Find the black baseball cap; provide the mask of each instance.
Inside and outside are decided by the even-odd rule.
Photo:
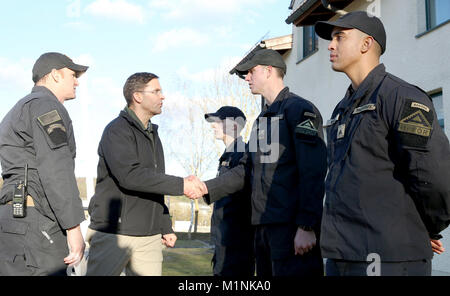
[[[75,72],[77,76],[77,78],[87,71],[89,67],[81,65],[76,64],[67,56],[63,54],[54,52],[50,52],[44,54],[39,57],[34,66],[32,72],[33,75],[32,80],[36,83],[46,75],[54,69],[58,70],[63,68],[67,68]]]
[[[270,49],[261,49],[254,54],[248,61],[240,65],[236,66],[236,70],[240,72],[247,72],[254,67],[258,65],[273,66],[282,69],[284,74],[286,74],[286,68],[287,70],[286,64],[283,59],[280,53],[274,50]]]
[[[205,119],[209,122],[214,122],[218,119],[223,120],[227,118],[231,118],[236,119],[240,117],[242,117],[246,122],[246,117],[242,111],[239,108],[231,106],[224,106],[217,110],[215,113],[211,113],[205,114]]]
[[[357,29],[373,37],[377,41],[381,48],[383,54],[386,48],[386,34],[384,26],[380,19],[375,16],[371,15],[364,11],[355,11],[346,14],[341,17],[335,21],[323,22],[323,21],[315,23],[315,30],[318,35],[322,38],[328,40],[332,39],[331,33],[335,27],[339,27],[351,29]]]

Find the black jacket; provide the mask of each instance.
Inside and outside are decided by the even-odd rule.
[[[319,232],[323,207],[324,183],[326,172],[326,147],[322,137],[322,118],[316,107],[308,101],[290,92],[286,86],[280,93],[274,102],[263,111],[255,121],[249,143],[249,152],[245,154],[238,166],[221,176],[206,182],[209,193],[209,201],[213,202],[244,187],[246,172],[251,172],[252,200],[252,224],[257,225],[280,223],[293,223],[300,226],[314,227]]]
[[[157,132],[157,125],[152,125],[154,143],[139,124],[127,112],[122,111],[119,116],[106,127],[99,145],[99,159],[96,189],[89,206],[89,213],[91,217],[90,228],[104,232],[135,236],[144,236],[173,233],[167,207],[164,203],[164,194],[173,195],[183,195],[183,178],[165,175],[164,155],[162,145]]]
[[[334,110],[327,132],[329,159],[329,172],[326,182],[326,200],[322,225],[322,253],[325,258],[365,261],[370,253],[378,253],[381,257],[381,261],[400,261],[419,260],[433,257],[429,237],[434,237],[448,225],[450,220],[450,150],[448,140],[438,123],[431,99],[420,89],[386,72],[384,65],[379,65],[368,76],[355,92],[350,87],[345,97]]]
[[[12,200],[13,190],[16,183],[24,180],[24,165],[28,163],[28,192],[33,198],[37,210],[43,215],[48,217],[64,229],[69,229],[78,225],[85,220],[84,213],[74,172],[75,164],[76,147],[71,118],[67,111],[50,90],[43,86],[35,86],[30,94],[18,102],[8,113],[0,124],[0,155],[4,182],[0,197],[0,205]]]
[[[214,203],[214,208],[211,220],[211,232],[212,242],[217,245],[230,246],[241,246],[242,252],[246,251],[249,247],[253,245],[254,233],[254,229],[251,223],[251,189],[248,181],[244,189],[223,198]],[[225,151],[222,155],[219,161],[218,176],[222,175],[239,164],[240,159],[244,156],[245,151],[241,150],[247,146],[239,136],[229,147],[233,147],[233,151]]]

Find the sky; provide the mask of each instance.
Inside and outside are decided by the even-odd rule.
[[[78,177],[96,177],[97,148],[104,127],[119,114],[125,105],[121,88],[131,74],[144,71],[157,74],[165,94],[167,105],[182,104],[184,96],[182,82],[200,85],[207,81],[217,69],[228,72],[262,37],[269,38],[291,34],[293,28],[284,21],[293,12],[288,9],[290,1],[286,0],[139,0],[16,0],[12,1],[1,1],[0,20],[0,116],[1,120],[18,100],[27,95],[32,90],[31,70],[35,61],[42,53],[56,51],[68,55],[77,63],[90,66],[88,72],[81,77],[76,99],[65,103],[73,122],[77,146],[76,173]],[[167,170],[170,174],[185,175],[177,166],[166,159],[170,164]],[[162,141],[170,135],[160,133]],[[159,117],[165,116],[164,111]],[[166,116],[165,122],[170,122]],[[155,123],[159,120],[156,116]]]

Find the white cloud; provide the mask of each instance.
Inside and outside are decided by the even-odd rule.
[[[133,4],[129,3],[125,0],[97,0],[85,8],[85,12],[94,16],[99,16],[108,18],[116,20],[131,22],[136,22],[142,24],[144,23],[144,8],[138,5]]]
[[[31,88],[33,84],[32,79],[32,75],[31,70],[33,66],[34,62],[29,59],[23,59],[16,62],[11,61],[8,59],[0,57],[0,86],[2,89],[9,88]]]
[[[210,41],[209,36],[205,34],[194,30],[189,28],[181,28],[179,29],[175,29],[162,33],[157,36],[155,41],[155,45],[153,49],[154,52],[160,52],[165,50],[170,49],[181,47],[193,47],[204,46]]]
[[[150,3],[150,8],[163,11],[162,16],[169,19],[192,18],[196,18],[200,16],[228,17],[228,16],[240,14],[244,12],[248,13],[248,9],[254,6],[259,6],[274,2],[276,0],[229,0],[225,1],[219,0],[174,0],[170,1],[162,0],[152,0]]]
[[[186,66],[182,66],[176,70],[176,74],[183,79],[190,81],[199,83],[206,82],[211,82],[220,77],[225,75],[226,76],[231,69],[243,58],[239,57],[224,57],[220,62],[216,68],[208,68],[201,71],[195,72],[191,72]]]

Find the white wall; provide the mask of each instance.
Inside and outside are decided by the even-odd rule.
[[[431,91],[442,88],[444,109],[444,120],[447,137],[450,133],[450,24],[445,25],[418,38],[414,37],[426,30],[425,0],[380,0],[380,18],[384,23],[387,34],[387,48],[382,60],[386,67],[387,71],[427,91]],[[319,51],[298,63],[297,46],[302,46],[302,36],[303,28],[293,26],[293,49],[284,55],[288,67],[285,82],[291,91],[313,102],[319,109],[325,122],[329,119],[336,104],[344,97],[346,90],[350,84],[350,80],[343,74],[332,71],[329,59],[329,53],[327,49],[329,41],[319,38]],[[443,232],[444,237],[443,242],[448,252],[434,258],[433,263],[433,269],[450,273],[450,229]],[[346,8],[347,11],[364,10],[374,2],[364,0],[355,1]],[[303,1],[299,0],[295,5],[293,12]]]

